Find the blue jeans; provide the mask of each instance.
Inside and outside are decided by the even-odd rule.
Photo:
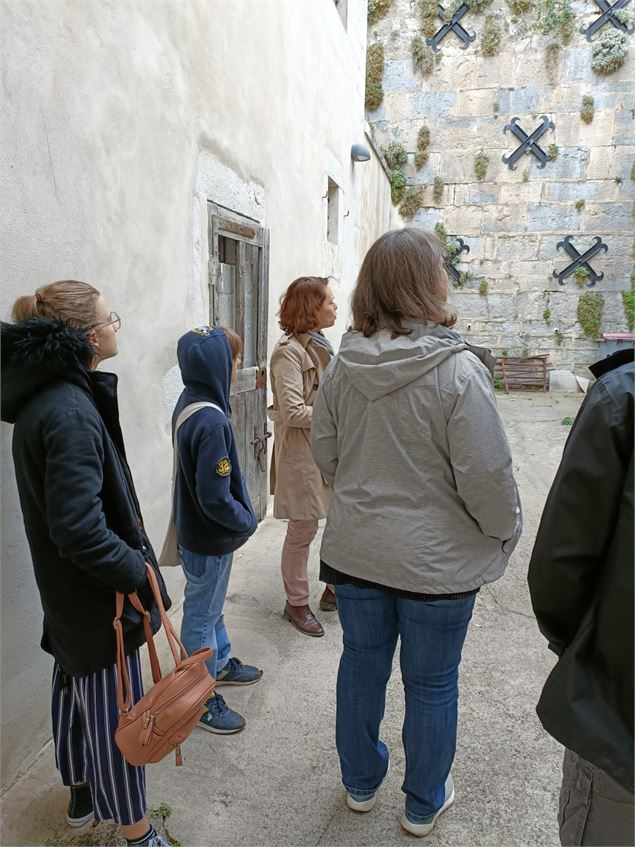
[[[384,715],[386,686],[391,674],[392,662],[397,642],[401,637],[400,662],[405,694],[405,717],[402,736],[406,759],[405,778],[402,789],[406,795],[406,814],[413,823],[426,822],[443,804],[445,783],[455,754],[457,729],[458,673],[462,648],[476,597],[428,602],[400,598],[379,590],[346,584],[336,586],[338,611],[343,633],[343,649],[337,680],[336,740],[344,788],[358,800],[368,799],[382,783],[388,768],[388,749],[379,738],[379,728]]]
[[[179,548],[184,572],[187,580],[184,595],[183,615],[181,629],[181,639],[185,648],[189,654],[203,647],[211,647],[213,651],[212,658],[206,664],[213,678],[225,667],[229,658],[231,645],[224,621],[223,608],[227,592],[231,569],[233,554],[218,556],[207,556]]]

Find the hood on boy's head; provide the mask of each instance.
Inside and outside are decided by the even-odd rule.
[[[228,408],[231,383],[232,357],[230,345],[223,331],[216,327],[200,326],[184,334],[179,340],[177,346],[177,358],[183,382],[191,400],[206,400],[214,402],[226,412]]]

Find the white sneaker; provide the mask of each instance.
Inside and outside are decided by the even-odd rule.
[[[454,785],[451,772],[445,782],[445,800],[442,806],[431,818],[428,822],[416,823],[410,821],[407,816],[405,810],[401,819],[401,826],[408,832],[418,837],[424,837],[428,835],[434,827],[439,816],[453,804],[455,797]]]
[[[351,794],[347,793],[347,804],[350,809],[357,812],[365,813],[371,810],[375,805],[377,797],[377,791],[372,796],[364,800],[356,800]],[[385,779],[390,770],[390,756],[388,762]]]
[[[371,810],[375,805],[377,797],[377,792],[365,800],[356,800],[351,794],[347,793],[347,804],[350,809],[356,812],[365,813]]]

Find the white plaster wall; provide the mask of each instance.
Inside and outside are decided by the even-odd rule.
[[[346,30],[332,0],[162,2],[25,0],[0,4],[5,107],[1,129],[2,223],[0,312],[6,320],[14,298],[50,280],[78,277],[98,286],[123,319],[119,355],[112,366],[119,374],[122,424],[146,522],[156,546],[160,543],[166,519],[170,470],[168,420],[180,380],[174,369],[176,339],[190,326],[207,318],[206,197],[260,219],[271,232],[269,339],[271,347],[279,335],[275,314],[280,293],[300,273],[324,273],[334,261],[339,271],[338,298],[343,307],[331,337],[336,341],[346,322],[346,305],[360,259],[372,240],[391,224],[388,182],[376,157],[364,165],[350,162],[350,145],[364,140],[363,96],[366,29],[366,0],[349,0]],[[39,649],[41,614],[19,512],[10,456],[10,427],[2,425],[2,782],[5,786],[27,768],[48,738],[48,690],[51,662]],[[333,254],[325,244],[327,164],[338,171],[342,189],[340,246]]]

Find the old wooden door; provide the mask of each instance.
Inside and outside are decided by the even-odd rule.
[[[266,406],[268,276],[268,232],[252,220],[209,202],[208,209],[209,275],[211,324],[232,327],[243,339],[242,363],[231,394],[232,422],[242,471],[247,483],[255,513],[260,520],[265,516],[267,508],[267,449],[269,433],[267,429]]]

